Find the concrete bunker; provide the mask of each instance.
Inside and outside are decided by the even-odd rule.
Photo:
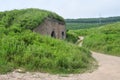
[[[39,33],[43,35],[47,35],[55,38],[61,39],[65,39],[66,37],[66,32],[65,23],[63,22],[61,22],[55,19],[48,18],[46,19],[45,19],[43,23],[33,30],[35,32]]]

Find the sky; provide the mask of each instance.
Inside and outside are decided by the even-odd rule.
[[[65,18],[65,19],[72,18],[76,19],[77,18],[90,18],[101,17],[105,17],[120,16],[120,0],[0,0],[0,11],[4,11],[8,10],[19,9],[32,8],[36,8],[48,10],[56,13]]]

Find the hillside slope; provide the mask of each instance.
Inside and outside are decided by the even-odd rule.
[[[110,24],[110,23],[119,22],[120,20],[120,16],[117,16],[113,17],[107,17],[103,18],[105,17],[95,18],[86,18],[72,19],[67,19],[65,20],[66,24],[68,30],[73,30],[82,29],[86,29],[90,28],[99,27],[103,25]]]
[[[16,10],[5,12],[1,12],[0,15],[1,18],[0,23],[0,73],[5,73],[11,71],[12,71],[15,69],[25,69],[25,71],[38,71],[42,72],[59,73],[73,73],[86,71],[86,69],[90,68],[93,64],[94,60],[91,56],[91,53],[87,50],[81,47],[81,48],[73,44],[68,43],[64,41],[52,38],[48,36],[43,36],[39,34],[32,32],[31,30],[43,20],[43,18],[50,17],[56,18],[59,20],[64,22],[62,18],[57,15],[53,13],[42,10],[43,11],[36,9],[26,9],[24,10]]]
[[[98,28],[87,29],[73,30],[72,30],[68,32],[73,34],[73,32],[75,36],[86,36],[83,43],[83,46],[91,50],[99,52],[113,55],[120,56],[120,22],[116,22],[118,23],[109,24],[102,26]]]

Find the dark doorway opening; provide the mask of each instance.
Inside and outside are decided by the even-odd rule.
[[[64,39],[64,32],[62,32],[62,39]]]
[[[55,31],[52,31],[51,36],[52,37],[56,38]]]

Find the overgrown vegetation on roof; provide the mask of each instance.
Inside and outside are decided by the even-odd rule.
[[[0,12],[0,26],[11,27],[12,26],[23,27],[21,28],[31,29],[32,30],[33,29],[42,23],[46,18],[50,18],[55,19],[64,23],[65,23],[63,18],[55,13],[49,11],[37,9],[29,8],[31,9],[27,9],[15,10],[10,11]]]

